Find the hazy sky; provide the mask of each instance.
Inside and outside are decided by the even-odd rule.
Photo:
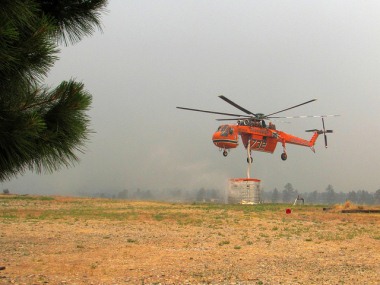
[[[109,13],[103,17],[104,33],[99,32],[73,46],[61,47],[60,59],[51,71],[46,82],[53,87],[63,80],[74,78],[85,83],[86,89],[93,94],[93,104],[90,113],[94,133],[79,165],[53,174],[40,175],[29,172],[0,186],[13,192],[49,194],[83,192],[116,192],[124,189],[211,188],[223,188],[228,178],[246,176],[246,152],[242,144],[225,158],[213,144],[210,138],[220,123],[214,120],[220,116],[179,110],[174,107],[179,106],[235,113],[240,112],[217,97],[222,94],[253,112],[271,113],[314,98],[318,101],[282,114],[295,115],[341,114],[341,117],[326,119],[327,128],[335,130],[329,137],[329,148],[325,151],[322,136],[317,142],[315,154],[307,148],[288,145],[288,160],[284,162],[279,158],[283,148],[279,143],[274,154],[253,152],[254,163],[251,177],[261,179],[264,189],[271,190],[276,186],[280,191],[288,181],[299,191],[324,191],[330,183],[338,193],[362,189],[372,192],[380,188],[379,166],[380,160],[379,142],[380,78],[380,1],[269,1],[222,1],[181,1],[111,0],[108,6]],[[291,124],[276,122],[278,129],[308,139],[313,135],[303,130],[322,127],[320,119],[292,119]]]

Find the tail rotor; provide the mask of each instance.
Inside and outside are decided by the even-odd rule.
[[[322,118],[322,123],[323,129],[321,130],[314,129],[310,130],[306,130],[306,132],[317,132],[319,134],[323,134],[324,136],[325,148],[329,147],[328,146],[327,139],[327,135],[325,134],[329,133],[333,133],[333,130],[326,130],[323,116]]]
[[[327,141],[327,137],[326,133],[333,133],[333,130],[326,130],[325,127],[324,118],[322,117],[323,133],[324,134],[325,148],[329,147],[328,146]]]

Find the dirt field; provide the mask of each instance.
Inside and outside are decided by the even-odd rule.
[[[0,266],[7,267],[0,271],[0,284],[380,284],[380,214],[343,214],[336,211],[323,212],[322,207],[292,206],[292,214],[286,214],[286,205],[235,206],[200,204],[175,204],[148,202],[136,202],[124,200],[90,199],[55,197],[0,196]]]

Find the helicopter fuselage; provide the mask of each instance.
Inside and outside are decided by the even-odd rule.
[[[227,150],[238,147],[238,136],[240,135],[243,144],[245,148],[248,148],[253,151],[257,151],[269,153],[273,153],[276,149],[277,143],[281,143],[285,152],[285,143],[293,144],[312,148],[312,149],[319,134],[315,131],[310,141],[286,133],[278,130],[273,125],[269,125],[269,127],[236,125],[221,125],[212,137],[213,142],[219,149]]]
[[[314,152],[314,145],[319,135],[324,133],[325,145],[327,149],[327,139],[326,134],[334,132],[331,130],[325,130],[324,117],[333,116],[338,116],[336,115],[299,116],[291,117],[280,117],[276,115],[280,113],[316,101],[316,98],[273,113],[268,114],[258,113],[254,113],[244,108],[222,95],[218,97],[245,113],[245,115],[232,113],[220,112],[182,107],[176,107],[179,109],[198,112],[228,116],[233,118],[216,119],[221,121],[226,120],[236,120],[238,125],[226,124],[219,127],[212,137],[213,142],[219,149],[223,150],[223,155],[227,156],[229,150],[237,147],[239,143],[239,134],[244,146],[247,150],[247,162],[252,163],[252,158],[250,155],[251,151],[257,151],[269,153],[274,153],[278,142],[282,143],[283,152],[281,156],[282,161],[287,159],[286,148],[286,144],[291,144],[308,147]],[[313,133],[312,139],[308,140],[277,130],[274,124],[271,122],[267,125],[266,120],[282,118],[303,118],[306,117],[322,117],[323,130],[306,130]]]

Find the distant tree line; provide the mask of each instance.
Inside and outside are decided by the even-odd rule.
[[[305,204],[322,204],[326,205],[341,204],[348,200],[355,204],[380,205],[380,189],[372,193],[365,190],[361,190],[346,192],[337,192],[332,185],[328,185],[323,192],[314,191],[310,192],[300,192],[290,183],[286,183],[283,188],[279,190],[276,188],[270,191],[264,190],[261,191],[261,200],[265,203],[293,203],[297,197],[304,199]],[[145,190],[138,188],[134,190],[126,189],[116,192],[104,191],[96,194],[82,193],[78,193],[82,196],[87,196],[109,198],[119,199],[138,200],[164,201],[173,202],[195,202],[218,203],[224,203],[225,199],[225,191],[220,189],[207,189],[203,188],[191,190],[175,189],[151,190]]]
[[[301,193],[296,190],[291,183],[287,183],[281,191],[275,188],[271,191],[262,191],[261,197],[264,202],[279,203],[293,203],[298,196],[304,198],[306,204],[336,204],[343,203],[348,200],[356,204],[368,204],[366,205],[380,204],[380,189],[379,189],[373,193],[363,190],[351,191],[347,193],[341,192],[336,192],[331,184],[327,186],[324,192],[313,191],[311,192]]]
[[[195,190],[170,189],[158,190],[145,190],[138,188],[134,190],[124,189],[116,193],[111,193],[108,191],[99,192],[94,194],[86,193],[79,193],[80,196],[87,196],[96,197],[117,199],[140,200],[160,201],[179,202],[196,202],[219,203],[224,203],[224,191],[219,190],[215,189],[208,189],[202,188]]]

